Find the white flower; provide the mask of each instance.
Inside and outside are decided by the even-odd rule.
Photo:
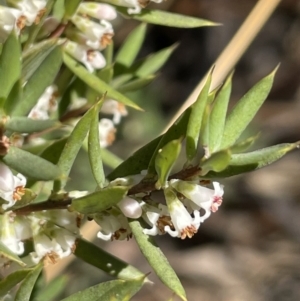
[[[100,20],[102,19],[107,20],[112,20],[116,18],[117,16],[116,10],[113,6],[106,4],[97,3],[93,2],[82,2],[79,6],[78,11],[76,11],[84,15],[87,15]]]
[[[54,85],[50,85],[52,86],[47,87],[44,92],[38,100],[37,104],[33,107],[28,116],[29,118],[42,120],[49,119],[49,113],[50,113],[54,112],[57,108],[57,100],[56,102],[57,94],[57,87]]]
[[[104,67],[105,67],[106,63],[104,56],[98,51],[91,49],[90,49],[85,46],[69,41],[65,44],[64,50],[69,54],[77,60],[84,64],[88,71],[92,72],[96,69],[100,69]]]
[[[15,28],[16,32],[19,33],[21,29],[25,26],[25,15],[24,17],[21,10],[20,10],[7,7],[3,6],[0,6],[0,42],[3,43],[6,39],[10,32]]]
[[[106,241],[111,240],[115,240],[113,239],[120,240],[129,239],[131,236],[131,231],[126,217],[122,214],[117,215],[113,214],[108,214],[102,213],[104,214],[98,214],[94,216],[94,219],[101,228],[97,235],[97,237],[101,239]]]
[[[11,1],[14,6],[21,10],[26,19],[25,23],[28,27],[34,23],[38,24],[43,14],[44,14],[47,1],[45,0],[13,0],[15,1]]]
[[[115,136],[116,130],[114,126],[114,124],[110,119],[102,118],[99,122],[99,135],[100,145],[103,149],[104,148],[112,144],[112,143],[115,139]]]
[[[19,255],[23,254],[24,250],[24,244],[22,240],[27,239],[31,237],[31,232],[30,225],[26,217],[14,217],[13,212],[7,212],[0,216],[0,222],[1,226],[0,233],[0,239],[3,244],[11,251],[15,254]]]
[[[113,114],[113,121],[115,124],[119,124],[122,116],[127,116],[128,113],[126,109],[125,105],[117,101],[112,99],[107,99],[103,104],[101,108],[101,112],[107,114]]]
[[[194,217],[191,216],[185,207],[182,203],[177,197],[175,192],[170,188],[166,188],[164,192],[167,204],[171,218],[174,230],[168,225],[163,229],[173,237],[179,237],[184,240],[186,237],[190,238],[197,232],[200,225],[201,220],[200,216],[200,212],[197,210],[193,211]]]
[[[108,21],[104,20],[101,21],[100,24],[94,22],[87,18],[82,17],[78,15],[74,15],[72,18],[72,21],[75,25],[88,39],[87,43],[86,41],[87,46],[92,47],[92,48],[101,50],[111,43],[111,40],[114,34],[114,32],[112,26]]]
[[[117,205],[125,216],[129,218],[133,218],[135,219],[139,218],[142,214],[142,209],[139,203],[135,200],[129,197],[126,197],[120,201]]]
[[[201,218],[203,222],[206,219],[210,216],[211,212],[217,212],[218,208],[222,203],[222,197],[224,193],[223,186],[217,182],[213,182],[214,189],[210,189],[196,184],[192,182],[183,181],[179,180],[171,180],[170,185],[192,202],[188,202],[190,207],[195,210],[199,210],[201,208],[205,209],[205,214]]]
[[[6,210],[11,207],[17,202],[15,201],[21,200],[22,197],[25,193],[26,178],[21,174],[17,174],[17,176],[14,176],[11,171],[4,163],[0,162],[0,197],[4,200],[8,202],[9,203],[2,204],[2,209]]]
[[[76,246],[75,244],[76,240],[76,236],[69,231],[61,228],[57,228],[49,233],[41,232],[34,236],[34,247],[35,251],[30,253],[33,262],[36,263],[43,259],[45,262],[55,264],[57,260],[68,256],[75,250]]]
[[[157,207],[148,203],[145,203],[142,205],[143,213],[142,217],[151,228],[149,229],[143,229],[143,233],[147,235],[152,235],[152,236],[165,234],[165,227],[168,226],[174,227],[173,226],[170,215],[168,209],[168,207],[160,203]]]

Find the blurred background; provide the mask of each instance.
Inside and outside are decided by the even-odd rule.
[[[296,301],[300,300],[300,153],[295,151],[266,169],[224,180],[225,194],[222,207],[205,222],[194,237],[183,241],[165,236],[156,238],[158,243],[167,256],[185,287],[189,301],[249,301]],[[152,5],[152,8],[165,9],[169,11],[207,19],[224,24],[218,27],[191,29],[178,29],[159,26],[149,26],[147,37],[140,55],[144,56],[178,42],[178,47],[153,83],[138,93],[128,95],[146,109],[145,113],[130,111],[119,127],[116,141],[110,149],[124,159],[140,146],[159,135],[230,40],[247,16],[257,1],[251,0],[169,0],[160,5]],[[250,130],[251,134],[262,132],[255,148],[300,140],[300,0],[283,0],[275,12],[236,66],[233,80],[232,105],[256,82],[271,71],[277,64],[281,63],[271,94],[252,124]],[[105,243],[97,239],[96,244],[142,270],[154,281],[154,285],[146,285],[132,300],[137,301],[166,300],[173,295],[156,279],[147,263],[140,253],[134,239],[127,241],[117,241]],[[64,289],[66,295],[108,279],[107,275],[77,259],[66,270],[69,285]],[[69,187],[71,189],[93,190],[95,185],[88,166],[86,155],[83,151],[78,158]],[[116,34],[114,40],[117,49],[126,36],[139,22],[119,19],[115,25]]]

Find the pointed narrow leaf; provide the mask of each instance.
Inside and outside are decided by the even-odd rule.
[[[82,291],[76,293],[60,301],[129,301],[134,294],[143,286],[144,281],[143,277],[139,279],[127,281],[123,280],[114,280],[106,282],[101,283],[97,285],[90,287]]]
[[[278,66],[274,71],[256,84],[241,98],[230,113],[226,120],[222,141],[220,148],[225,148],[229,147],[234,144],[243,132],[254,117],[261,106],[266,99],[271,89],[276,71],[278,70]]]
[[[43,266],[43,265],[44,264],[40,263],[32,269],[33,270],[29,272],[22,283],[17,292],[14,301],[30,301],[30,298],[36,282],[40,273],[41,273]]]
[[[93,113],[94,107],[91,107],[80,120],[76,125],[73,130],[68,139],[60,156],[57,164],[61,171],[63,176],[61,183],[60,182],[61,187],[58,187],[58,182],[56,188],[59,189],[63,188],[65,185],[71,169],[84,140],[90,128],[91,120],[93,117]]]
[[[45,149],[43,151],[40,155],[40,157],[54,164],[57,164],[67,141],[67,138],[63,138],[54,142],[49,146]]]
[[[191,161],[195,157],[197,150],[199,138],[202,122],[203,115],[206,107],[211,81],[212,76],[212,72],[210,72],[207,78],[206,82],[201,91],[195,103],[192,105],[192,109],[187,127],[186,138],[186,150],[187,158]]]
[[[17,105],[22,101],[23,97],[23,92],[21,80],[18,80],[13,87],[10,92],[4,104],[4,110],[6,114],[10,116],[14,110]]]
[[[235,154],[243,152],[252,146],[259,136],[261,134],[257,134],[257,135],[251,137],[239,143],[234,145],[231,147],[230,148],[231,153]]]
[[[65,1],[65,14],[64,19],[65,21],[72,17],[76,12],[78,7],[82,1],[83,0],[74,0],[70,1]]]
[[[152,267],[156,274],[162,282],[178,296],[183,300],[187,300],[185,292],[176,274],[170,265],[167,259],[160,249],[155,243],[153,239],[147,235],[143,234],[143,229],[138,220],[131,220],[129,224],[134,236],[137,243],[141,251],[150,265]]]
[[[22,266],[26,266],[26,264],[14,253],[0,241],[0,256],[8,259],[9,260],[13,261],[17,263]]]
[[[144,40],[146,32],[146,24],[142,23],[133,30],[131,32],[123,43],[118,52],[115,59],[116,63],[126,67],[130,67],[134,61],[137,55],[140,50]]]
[[[23,91],[23,97],[22,101],[15,108],[13,112],[14,116],[22,116],[27,115],[32,108],[37,102],[40,96],[44,93],[45,89],[53,83],[54,79],[58,72],[61,66],[62,60],[62,53],[61,46],[57,46],[57,47],[53,49],[41,64],[27,81]]]
[[[6,99],[10,92],[12,88],[20,77],[21,73],[21,47],[17,36],[14,30],[12,31],[3,45],[2,52],[0,56],[0,99]]]
[[[176,161],[180,153],[181,149],[181,143],[182,139],[177,139],[179,140],[173,140],[168,143],[162,148],[158,151],[155,161],[155,168],[158,175],[158,180],[156,184],[156,188],[161,189],[159,188],[164,187],[172,168]]]
[[[155,79],[156,75],[150,75],[148,76],[143,78],[139,78],[130,82],[127,83],[119,87],[118,90],[119,91],[123,93],[132,91],[136,91],[144,87],[149,84]]]
[[[138,14],[128,14],[127,8],[118,7],[117,9],[123,16],[132,18],[143,22],[166,26],[181,28],[191,28],[207,26],[216,26],[220,24],[203,19],[191,17],[173,13],[163,11],[159,10],[152,10],[144,9]]]
[[[213,172],[209,172],[205,177],[211,178],[212,177],[228,177],[247,172],[255,170],[266,166],[278,160],[291,151],[300,147],[300,142],[295,143],[286,143],[264,148],[262,149],[247,153],[239,154],[233,154],[230,161],[229,166],[224,170],[218,173]]]
[[[35,120],[30,118],[24,117],[13,117],[5,124],[5,128],[12,131],[22,133],[29,133],[39,132],[55,126],[59,126],[59,122],[54,120]]]
[[[174,123],[161,137],[159,142],[152,156],[148,166],[148,174],[155,174],[155,161],[157,154],[159,150],[160,149],[168,143],[173,140],[181,138],[184,138],[186,131],[188,122],[190,117],[191,109],[192,108],[188,108]]]
[[[115,90],[110,86],[93,74],[88,72],[86,69],[68,55],[64,53],[63,57],[65,65],[77,76],[90,87],[99,93],[103,94],[107,92],[107,96],[119,101],[120,102],[126,105],[136,109],[141,110],[141,108],[125,96]]]
[[[79,198],[73,200],[72,203],[71,208],[79,212],[84,214],[88,214],[97,213],[107,209],[121,201],[126,195],[129,187],[121,186],[116,186],[112,187],[108,187],[101,190]]]
[[[122,159],[121,159],[113,153],[107,149],[102,147],[101,152],[103,163],[113,169],[117,168],[123,161]]]
[[[125,262],[102,249],[95,245],[83,239],[78,239],[77,241],[76,248],[74,253],[77,257],[90,264],[102,270],[112,276],[120,279],[127,280],[131,280],[135,278],[141,278],[146,276],[144,274],[134,267]],[[93,254],[93,256],[90,255]]]
[[[146,77],[155,73],[164,65],[176,48],[177,48],[178,44],[173,44],[175,45],[170,46],[150,55],[135,63],[132,66],[128,71],[128,72],[132,72],[137,76],[141,78],[142,78]]]
[[[114,170],[108,175],[107,174],[107,178],[111,181],[119,177],[126,177],[126,176],[138,174],[143,170],[147,169],[149,163],[161,139],[161,135],[138,150],[126,160],[122,163]]]
[[[23,52],[22,57],[22,78],[23,82],[26,82],[33,74],[38,68],[41,64],[54,48],[56,48],[58,44],[58,40],[56,39],[48,39],[33,45],[30,48]]]
[[[211,153],[215,152],[218,148],[221,142],[223,134],[226,117],[228,104],[230,98],[232,83],[232,78],[233,72],[227,78],[224,84],[218,93],[213,104],[213,107],[210,115],[209,124],[209,149]]]
[[[200,163],[201,171],[201,175],[204,175],[211,171],[219,172],[225,169],[229,164],[231,158],[231,154],[229,150],[222,150],[213,154],[207,159],[203,161]]]
[[[99,187],[102,188],[105,182],[105,176],[103,168],[103,165],[101,157],[101,152],[99,134],[99,116],[98,118],[99,111],[103,103],[104,97],[98,104],[94,106],[93,113],[92,112],[93,115],[91,119],[91,123],[88,138],[88,149],[89,159],[93,175]]]
[[[0,281],[0,298],[2,297],[10,291],[13,287],[24,279],[28,274],[28,273],[32,271],[32,269],[23,269],[14,272],[10,274],[5,278]]]
[[[19,172],[25,176],[38,180],[43,180],[45,181],[57,179],[60,175],[60,170],[57,166],[46,160],[19,148],[12,146],[10,146],[8,154],[3,157],[3,161],[10,167]]]

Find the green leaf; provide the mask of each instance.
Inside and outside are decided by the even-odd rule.
[[[45,301],[58,300],[59,295],[64,292],[66,287],[68,284],[68,279],[67,275],[61,275],[53,280],[41,289],[41,287],[36,293],[34,297],[34,301]]]
[[[13,112],[14,116],[22,116],[27,115],[32,108],[37,102],[40,96],[44,93],[45,89],[53,83],[54,79],[58,72],[61,66],[62,60],[62,53],[61,46],[57,46],[57,47],[53,49],[36,70],[28,80],[25,86],[24,86],[22,103],[21,101],[15,108]]]
[[[26,266],[26,264],[14,253],[0,241],[0,256],[3,257],[7,258],[7,259],[15,262],[22,266]]]
[[[57,166],[46,160],[19,148],[12,146],[10,146],[8,154],[3,157],[3,161],[10,167],[19,172],[25,176],[38,180],[43,180],[45,181],[57,179],[60,175],[60,170]]]
[[[183,300],[187,300],[185,292],[176,274],[170,265],[166,257],[155,243],[152,237],[147,236],[143,233],[143,229],[138,220],[131,220],[129,224],[137,243],[142,253],[161,281],[169,288],[178,296]]]
[[[134,76],[133,74],[123,74],[119,75],[113,78],[110,85],[114,88],[116,89],[123,85],[131,80]]]
[[[144,78],[155,73],[156,72],[164,65],[176,48],[177,48],[178,44],[175,44],[171,46],[166,48],[165,48],[142,59],[133,64],[132,67],[127,70],[127,72],[131,73],[132,71],[137,77]]]
[[[66,21],[72,17],[76,12],[78,7],[82,1],[83,0],[76,0],[68,1],[69,0],[65,1],[65,14],[63,20]]]
[[[219,149],[219,146],[221,142],[223,134],[226,117],[228,104],[230,97],[232,85],[232,78],[233,72],[227,78],[224,84],[218,93],[213,104],[213,107],[210,115],[209,122],[209,149],[211,153],[212,153]]]
[[[144,9],[138,14],[128,14],[127,8],[117,7],[117,11],[121,13],[125,17],[129,17],[132,19],[154,24],[159,25],[174,27],[181,28],[193,28],[207,26],[216,26],[220,24],[203,19],[191,17],[173,13],[163,11],[159,10],[152,10]]]
[[[57,47],[58,43],[58,39],[48,39],[33,45],[30,48],[23,52],[22,57],[22,78],[23,82],[25,82],[29,79],[42,63],[45,59],[50,53],[52,51]]]
[[[111,181],[119,177],[126,177],[126,176],[138,174],[143,170],[147,169],[149,163],[153,154],[157,147],[161,139],[161,136],[158,137],[139,149],[135,153],[122,163],[114,170],[108,175],[107,174],[107,178]]]
[[[206,81],[196,101],[192,106],[192,109],[187,127],[186,138],[186,152],[188,160],[191,161],[195,156],[197,151],[199,138],[202,123],[203,115],[207,104],[208,96],[211,82],[212,74],[212,70],[208,76]]]
[[[121,159],[113,153],[107,149],[106,148],[102,148],[101,150],[101,154],[103,162],[106,165],[113,169],[117,168],[123,161],[122,159]]]
[[[278,160],[291,151],[300,147],[300,141],[295,143],[286,143],[273,146],[265,148],[251,152],[240,154],[233,154],[230,161],[229,166],[224,170],[218,173],[214,172],[209,172],[205,177],[209,178],[218,177],[228,177],[251,171],[264,167]]]
[[[94,107],[91,107],[80,120],[75,126],[66,143],[57,164],[62,172],[63,177],[61,182],[61,188],[56,187],[56,188],[60,189],[65,186],[67,178],[69,174],[74,162],[77,155],[88,132],[90,128],[91,121],[93,117],[93,113]]]
[[[74,294],[60,301],[86,301],[84,300],[93,301],[129,301],[132,296],[143,286],[144,281],[143,277],[139,279],[127,281],[123,280],[114,280],[106,282],[90,287],[89,288]]]
[[[112,88],[110,86],[93,74],[88,72],[86,69],[68,55],[64,53],[63,58],[64,62],[69,69],[84,82],[90,87],[99,93],[103,94],[107,92],[107,96],[112,98],[126,105],[141,111],[141,108],[125,96],[120,93]]]
[[[125,262],[102,249],[95,245],[83,239],[77,239],[76,249],[74,253],[77,257],[90,264],[102,270],[112,276],[120,279],[127,280],[131,280],[135,278],[141,278],[146,276],[144,274],[134,267]],[[93,256],[90,255],[93,254]]]
[[[210,156],[209,158],[202,161],[199,166],[201,167],[201,175],[204,175],[211,171],[219,172],[223,170],[228,166],[231,159],[231,152],[228,150],[222,150],[220,151],[215,153]]]
[[[243,152],[252,146],[257,139],[260,135],[259,132],[257,135],[250,137],[247,139],[241,142],[236,144],[231,147],[230,148],[231,153],[235,153],[234,154]]]
[[[23,92],[21,80],[18,80],[13,87],[10,92],[4,104],[4,110],[6,114],[10,116],[11,114],[14,110],[17,105],[22,101],[23,97]]]
[[[156,75],[150,75],[148,76],[143,78],[139,78],[131,81],[119,87],[118,90],[119,91],[123,93],[127,92],[136,91],[144,87],[149,84],[155,79]]]
[[[81,213],[86,214],[98,213],[107,209],[121,201],[126,195],[129,188],[124,186],[116,186],[112,187],[108,187],[90,194],[73,200],[72,203],[71,208]]]
[[[63,138],[54,142],[43,151],[40,155],[40,157],[54,164],[57,164],[67,141],[67,138]]]
[[[158,180],[155,185],[157,189],[161,189],[160,188],[165,186],[167,180],[172,168],[176,161],[180,153],[181,149],[181,143],[182,139],[177,139],[179,140],[173,140],[168,143],[162,148],[158,151],[155,161],[155,168],[158,175]]]
[[[152,156],[148,166],[148,175],[155,174],[155,159],[159,150],[160,149],[168,143],[173,140],[174,140],[185,137],[187,126],[190,117],[191,109],[192,108],[188,108],[174,123],[160,138],[159,142]]]
[[[36,282],[41,272],[43,267],[43,263],[41,262],[30,271],[25,278],[18,290],[15,297],[14,301],[29,301]]]
[[[222,142],[219,148],[225,148],[229,147],[234,144],[243,132],[254,117],[261,106],[267,97],[271,89],[276,71],[277,71],[278,67],[276,67],[273,72],[264,78],[251,88],[239,101],[235,106],[229,115],[226,120],[223,136]]]
[[[136,58],[138,53],[140,50],[144,40],[146,32],[146,24],[142,23],[133,30],[131,32],[127,37],[125,41],[124,41],[117,54],[115,60],[116,63],[126,67],[130,67]]]
[[[12,131],[22,133],[29,133],[39,132],[55,126],[59,126],[59,122],[54,120],[35,120],[30,118],[24,117],[13,117],[5,124],[5,128]]]
[[[2,52],[0,58],[0,99],[6,99],[14,85],[20,77],[21,73],[21,47],[17,36],[14,30],[12,31],[3,45]],[[2,102],[1,105],[2,107]]]
[[[10,274],[5,278],[0,281],[0,297],[3,296],[9,292],[13,287],[24,279],[28,274],[28,273],[32,271],[32,269],[23,269],[14,272]]]
[[[92,115],[91,122],[88,138],[88,149],[89,159],[93,175],[99,187],[102,188],[105,182],[105,176],[103,168],[103,165],[101,157],[101,152],[99,134],[99,119],[98,115],[104,100],[104,96],[101,101],[99,101],[97,105],[94,106]]]

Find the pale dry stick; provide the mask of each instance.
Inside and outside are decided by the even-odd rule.
[[[221,83],[243,54],[266,22],[281,0],[260,0],[256,5],[231,41],[218,58],[214,64],[215,66],[211,89],[213,89]],[[60,261],[55,266],[49,265],[44,269],[46,280],[48,282],[54,279],[72,262],[75,257],[74,256],[70,256]],[[203,79],[194,90],[171,122],[168,127],[195,101],[204,84]],[[90,241],[94,239],[100,227],[94,222],[86,222],[81,229],[82,237]]]
[[[211,85],[211,90],[217,88],[224,80],[227,75],[234,67],[258,33],[267,21],[280,2],[282,0],[260,0],[255,6],[237,32],[223,51],[219,56],[213,65],[215,66]],[[196,87],[170,122],[166,129],[168,129],[175,121],[189,106],[195,102],[204,84],[206,76],[205,75]]]

